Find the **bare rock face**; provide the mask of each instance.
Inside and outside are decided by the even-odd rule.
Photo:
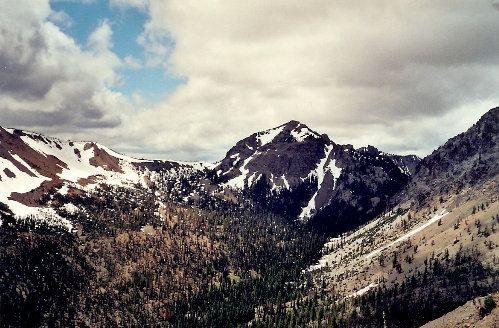
[[[388,157],[405,173],[411,176],[413,176],[416,172],[419,163],[420,163],[421,159],[418,157],[414,155],[398,155],[388,154]]]
[[[93,143],[88,143],[84,146],[84,150],[94,149],[93,150],[94,155],[89,161],[90,164],[96,167],[101,167],[108,171],[112,171],[122,173],[124,173],[120,166],[119,159],[111,155],[103,149],[99,148],[97,144]]]
[[[406,185],[410,178],[410,172],[400,167],[387,155],[372,146],[367,152],[362,148],[357,150],[350,146],[336,146],[333,157],[337,166],[341,168],[341,173],[335,182],[333,189],[327,188],[322,193],[328,193],[327,202],[317,209],[315,216],[311,219],[310,223],[335,233],[340,233],[362,224],[384,211],[390,198]]]

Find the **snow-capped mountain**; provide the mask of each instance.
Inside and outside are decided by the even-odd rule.
[[[159,177],[159,173],[180,176],[204,169],[205,165],[201,163],[190,163],[142,160],[120,154],[102,145],[92,142],[81,142],[65,141],[55,138],[47,137],[36,133],[0,127],[0,202],[6,204],[15,216],[21,217],[34,216],[41,216],[57,222],[64,222],[49,205],[41,200],[54,193],[65,194],[80,190],[92,190],[102,184],[132,188],[139,186],[146,187]]]
[[[350,145],[339,145],[330,140],[327,135],[322,135],[310,129],[305,125],[296,121],[291,121],[275,128],[256,133],[238,142],[215,168],[218,181],[221,186],[246,190],[251,190],[263,184],[268,185],[268,193],[279,194],[280,198],[292,197],[296,203],[298,197],[299,207],[286,213],[305,221],[321,212],[325,216],[341,216],[340,210],[357,208],[360,213],[369,215],[382,209],[387,198],[404,186],[410,175],[414,173],[419,160],[417,156],[401,156],[386,154],[371,146],[355,149]]]
[[[320,135],[303,124],[296,121],[291,121],[287,123],[272,129],[256,133],[240,141],[232,148],[228,152],[226,156],[216,168],[218,175],[224,186],[236,188],[250,188],[260,179],[265,176],[268,180],[273,189],[293,188],[300,184],[311,172],[316,170],[320,159],[325,156],[326,146],[332,146],[331,140],[325,135]]]
[[[147,189],[165,198],[186,203],[208,197],[225,199],[223,195],[227,192],[240,193],[245,201],[288,217],[306,222],[316,216],[321,224],[341,226],[354,215],[366,220],[384,209],[388,199],[407,182],[419,159],[386,154],[371,146],[355,150],[351,145],[339,145],[297,121],[291,121],[278,127],[253,134],[237,143],[218,164],[194,163],[137,159],[120,154],[98,143],[65,141],[26,131],[0,128],[0,202],[5,204],[16,217],[41,216],[63,222],[51,206],[51,195],[93,190],[102,184],[110,186]],[[360,223],[353,221],[346,226]]]

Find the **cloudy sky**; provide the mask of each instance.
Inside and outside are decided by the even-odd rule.
[[[302,0],[247,1],[193,0],[0,0],[0,126],[28,129],[63,138],[99,141],[119,151],[149,158],[218,161],[234,143],[252,133],[296,119],[321,133],[327,133],[333,141],[358,147],[370,144],[388,152],[425,156],[450,137],[464,131],[489,109],[499,105],[499,0],[380,0],[376,1]]]

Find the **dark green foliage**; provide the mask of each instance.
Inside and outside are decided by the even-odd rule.
[[[382,286],[359,297],[338,302],[335,292],[314,287],[310,274],[301,271],[318,256],[326,236],[307,227],[255,208],[245,208],[229,203],[221,211],[167,206],[168,219],[162,222],[154,213],[158,207],[150,198],[119,189],[104,189],[89,197],[69,196],[54,200],[61,203],[71,202],[87,210],[69,217],[81,223],[79,234],[71,234],[39,222],[33,218],[4,225],[1,232],[1,267],[5,268],[1,276],[1,326],[24,326],[29,324],[55,326],[131,326],[230,327],[246,326],[250,321],[253,327],[300,327],[313,323],[328,327],[382,327],[385,320],[390,327],[415,327],[440,316],[472,298],[498,290],[497,272],[481,265],[479,253],[459,251],[456,255],[426,260],[424,271],[408,274],[399,284]],[[145,224],[155,227],[156,235],[148,235],[140,231]],[[385,260],[398,270],[403,257]]]
[[[256,254],[248,248],[249,254],[233,254],[232,258],[245,260],[237,266],[248,269],[257,270],[261,273],[258,277],[249,277],[237,283],[232,282],[226,275],[222,276],[216,284],[210,284],[205,286],[185,304],[179,304],[176,312],[182,315],[175,324],[179,327],[231,327],[246,323],[255,317],[255,309],[259,306],[270,308],[304,295],[306,289],[301,284],[303,277],[301,272],[303,268],[317,253],[324,239],[298,228],[299,233],[307,237],[295,245],[292,240],[288,240],[288,246],[284,248],[274,247],[270,244],[262,244],[267,238],[255,231],[260,240],[253,239],[257,244],[255,248]],[[238,252],[239,246],[233,244],[233,249]],[[252,244],[244,242],[245,247]]]
[[[263,176],[250,188],[246,190],[243,194],[254,201],[254,206],[257,206],[261,211],[270,212],[283,217],[294,219],[300,214],[302,208],[306,206],[308,201],[317,188],[317,177],[312,177],[304,181],[294,188],[290,190],[288,189],[283,189],[279,191],[271,191],[271,187],[265,175],[261,175]]]
[[[62,326],[73,326],[77,318],[78,305],[81,297],[84,293],[93,274],[91,267],[79,250],[73,235],[56,233],[19,232],[14,229],[1,228],[0,244],[0,304],[0,326],[26,327],[30,326],[34,327],[45,326],[53,327]]]
[[[499,289],[498,272],[481,264],[479,252],[473,251],[459,251],[454,258],[442,261],[437,259],[430,260],[423,273],[418,271],[406,277],[403,281],[392,286],[382,285],[358,297],[337,302],[331,294],[321,299],[308,300],[302,303],[291,311],[273,313],[269,312],[263,315],[263,320],[254,327],[271,327],[275,326],[298,327],[314,322],[320,326],[329,327],[384,327],[385,322],[390,327],[418,327],[449,312],[473,298]],[[316,315],[321,312],[321,319]]]
[[[479,311],[479,312],[482,317],[491,313],[492,311],[496,306],[496,304],[492,296],[491,295],[487,295],[489,296],[485,297],[484,302]]]
[[[166,203],[167,220],[162,221],[155,213],[158,209],[155,199],[139,189],[135,190],[106,188],[90,195],[55,196],[53,202],[62,204],[70,202],[86,210],[71,215],[60,208],[59,213],[78,223],[78,234],[44,224],[35,218],[18,221],[6,219],[0,232],[1,326],[110,326],[239,327],[251,323],[252,327],[302,327],[311,324],[328,327],[382,327],[385,321],[390,327],[415,327],[436,318],[475,297],[498,290],[497,272],[481,264],[480,253],[460,251],[454,256],[426,260],[424,271],[407,274],[399,284],[382,286],[356,298],[339,301],[334,291],[325,291],[312,282],[312,276],[302,270],[317,258],[326,236],[309,227],[295,223],[259,208],[240,206],[231,202],[215,201],[205,210]],[[394,258],[384,261],[400,272],[403,258]],[[156,232],[151,235],[140,231],[147,224]],[[402,215],[407,210],[399,209],[396,214]]]

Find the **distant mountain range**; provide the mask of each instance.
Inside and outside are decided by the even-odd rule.
[[[325,135],[321,135],[295,120],[278,127],[254,134],[238,142],[220,162],[214,164],[136,159],[116,152],[95,142],[64,141],[32,132],[0,127],[0,160],[3,168],[0,172],[0,199],[16,217],[35,215],[56,222],[65,222],[64,218],[59,218],[48,200],[52,195],[91,189],[103,185],[149,188],[153,185],[167,192],[182,195],[178,200],[186,202],[199,198],[201,188],[213,191],[213,195],[230,192],[241,193],[256,205],[299,220],[306,222],[320,213],[322,217],[334,217],[334,224],[360,216],[365,220],[381,212],[385,207],[388,199],[404,186],[415,171],[420,159],[415,156],[401,156],[383,153],[371,146],[357,149],[350,145],[339,145],[333,142]],[[181,179],[191,179],[190,186],[179,188]],[[348,221],[348,228],[361,222]],[[165,184],[171,186],[165,189]]]
[[[466,132],[454,138],[422,160],[415,155],[403,156],[385,153],[372,146],[356,149],[350,145],[339,145],[330,140],[327,135],[317,133],[300,122],[292,121],[274,128],[256,133],[236,143],[221,161],[214,164],[136,159],[116,152],[95,142],[64,141],[37,133],[0,127],[0,202],[6,204],[6,212],[19,217],[34,215],[56,222],[67,222],[54,211],[49,200],[52,194],[94,189],[103,184],[133,188],[160,188],[171,198],[175,195],[178,202],[195,202],[210,189],[212,196],[227,199],[227,193],[237,193],[254,205],[290,218],[319,225],[336,234],[355,227],[383,212],[388,205],[392,206],[404,198],[415,198],[419,203],[434,193],[437,182],[440,189],[461,187],[475,180],[493,176],[497,170],[497,107],[483,116],[481,120]],[[190,181],[188,186],[179,182],[186,179]]]

